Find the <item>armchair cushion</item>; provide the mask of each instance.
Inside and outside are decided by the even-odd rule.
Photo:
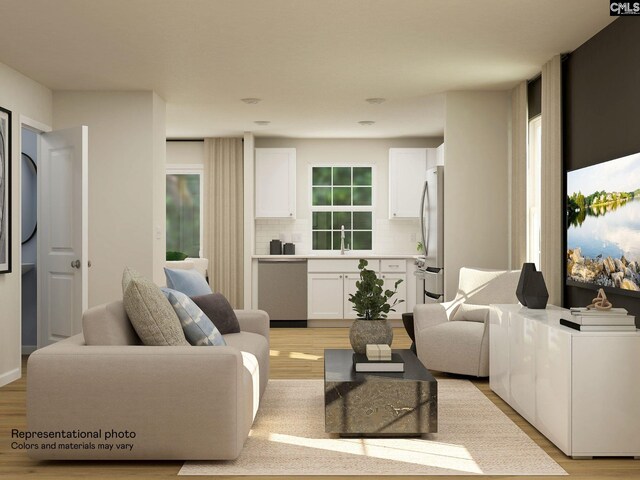
[[[489,307],[485,305],[480,305],[465,303],[459,305],[451,319],[453,321],[462,321],[481,322],[485,322],[488,317],[489,313]]]
[[[237,333],[241,331],[239,323],[236,314],[226,298],[221,293],[211,293],[204,295],[192,296],[191,298],[194,302],[214,324],[223,335],[231,333]]]
[[[124,270],[122,282],[124,307],[133,327],[144,344],[152,346],[174,346],[189,345],[186,339],[176,313],[158,286],[128,267]]]
[[[184,294],[180,292],[166,288],[161,289],[177,314],[187,340],[191,345],[198,346],[221,346],[226,344],[220,332],[206,314],[188,297]]]

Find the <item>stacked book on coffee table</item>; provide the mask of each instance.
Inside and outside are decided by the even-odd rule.
[[[356,372],[404,372],[404,363],[401,356],[392,352],[390,346],[383,344],[368,344],[366,347],[366,355],[354,353],[353,358],[354,367]]]
[[[623,308],[612,308],[608,310],[603,310],[589,309],[585,307],[583,308],[571,308],[569,318],[560,320],[560,324],[576,330],[588,332],[601,332],[605,331],[626,332],[636,332],[635,317],[628,314],[627,310]]]

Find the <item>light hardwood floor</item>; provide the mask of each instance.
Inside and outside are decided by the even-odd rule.
[[[125,478],[161,478],[176,477],[182,462],[33,462],[23,452],[10,450],[10,428],[24,429],[26,425],[25,415],[26,359],[23,363],[23,378],[0,389],[0,479],[26,478],[51,479],[90,478],[114,479]],[[309,329],[271,329],[271,378],[323,378],[323,349],[328,348],[349,348],[347,329],[341,328]],[[490,390],[487,380],[472,379],[473,383],[575,479],[640,479],[640,460],[621,458],[586,460],[570,460],[494,394]],[[394,329],[394,348],[408,348],[410,341],[403,329]],[[529,479],[548,479],[552,477],[525,477]],[[275,477],[254,477],[260,480],[268,480]],[[514,477],[484,477],[505,479]],[[448,477],[441,478],[467,478],[462,476]],[[434,372],[437,378],[444,376]],[[319,477],[328,480],[335,477]],[[216,477],[230,479],[235,477]]]

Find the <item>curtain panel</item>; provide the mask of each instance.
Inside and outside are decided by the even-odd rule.
[[[206,138],[205,143],[205,172],[207,191],[204,228],[205,244],[205,255],[209,260],[209,278],[213,291],[222,293],[236,310],[243,308],[243,246],[244,242],[243,217],[243,146],[241,138]]]
[[[511,159],[512,163],[511,174],[511,268],[519,269],[526,260],[527,244],[527,183],[526,179],[528,134],[528,115],[527,82],[523,81],[511,91],[512,118],[511,129]]]
[[[562,154],[561,83],[561,58],[558,54],[542,67],[542,128],[541,211],[541,267],[549,293],[549,303],[560,306],[562,301],[562,286],[564,282],[562,241],[564,228],[563,215],[562,181],[563,177]]]

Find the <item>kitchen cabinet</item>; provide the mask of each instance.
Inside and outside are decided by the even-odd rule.
[[[308,291],[307,293],[308,319],[342,319],[344,310],[343,300],[344,296],[343,278],[344,274],[334,273],[308,273],[307,281]]]
[[[427,163],[427,148],[389,148],[389,219],[406,218],[419,218],[420,201],[426,175]]]
[[[255,153],[255,218],[284,218],[295,219],[296,215],[296,150],[292,148],[256,148]]]
[[[397,293],[390,300],[390,304],[396,299],[404,301],[395,306],[395,312],[389,312],[388,319],[401,319],[402,313],[409,311],[407,308],[407,277],[406,273],[407,267],[407,262],[402,259],[394,259],[390,260],[382,260],[380,267],[381,277],[384,281],[383,289],[394,290],[395,281],[403,280],[398,286]]]
[[[322,260],[308,260],[308,319],[312,320],[317,319],[344,319],[349,320],[357,318],[356,312],[353,311],[353,306],[349,299],[349,295],[356,292],[356,283],[359,279],[359,273],[357,266],[359,259],[324,259]],[[407,311],[406,259],[381,260],[369,260],[368,268],[377,272],[380,278],[384,280],[384,289],[392,289],[397,280],[401,279],[404,281],[398,287],[397,297],[406,301],[396,306],[396,312],[391,312],[388,319],[400,319],[402,313]]]

